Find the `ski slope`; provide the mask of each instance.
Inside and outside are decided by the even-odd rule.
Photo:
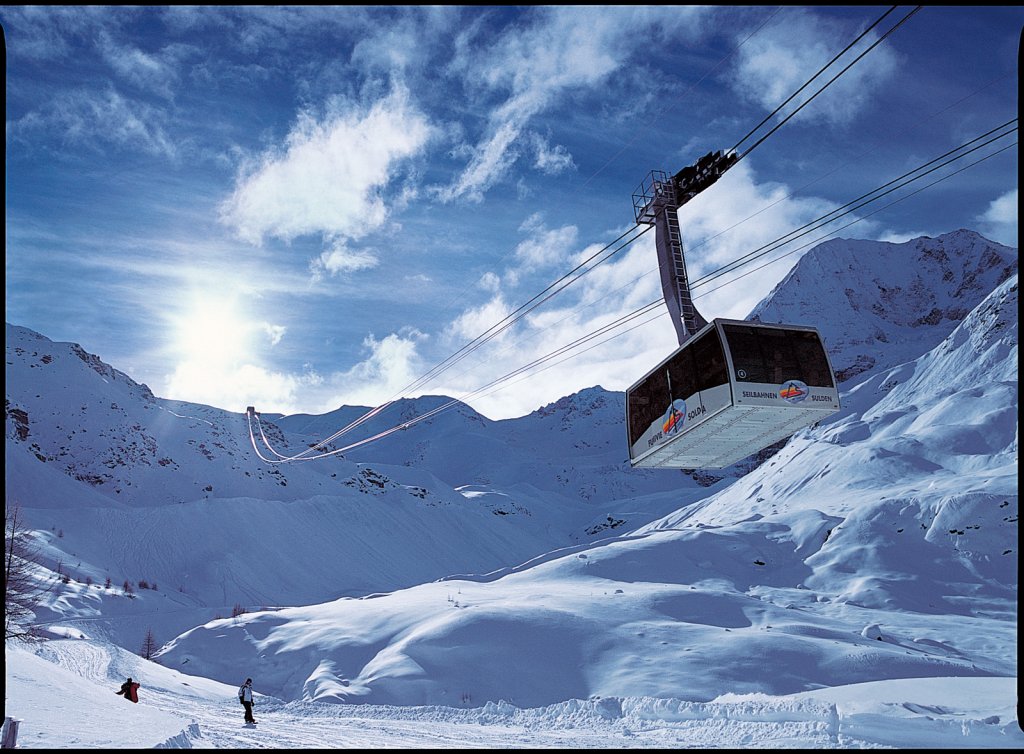
[[[321,749],[448,748],[820,748],[1024,748],[1024,735],[1015,720],[1016,681],[1011,678],[935,678],[882,681],[787,695],[729,695],[704,703],[642,697],[571,700],[540,708],[520,709],[503,702],[462,709],[439,706],[346,705],[283,701],[256,693],[256,728],[244,727],[235,687],[171,670],[107,643],[83,639],[51,640],[33,650],[20,645],[7,645],[7,715],[19,720],[18,747],[46,749],[97,748]],[[127,703],[113,693],[127,675],[142,682],[139,704]]]

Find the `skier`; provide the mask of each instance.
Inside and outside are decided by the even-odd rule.
[[[238,695],[241,703],[245,709],[245,722],[249,724],[256,724],[253,714],[253,701],[252,678],[247,678],[245,682],[239,689]]]
[[[132,678],[128,677],[126,682],[115,693],[119,695],[123,695],[125,699],[138,704],[138,689],[141,685],[137,682],[133,682]]]

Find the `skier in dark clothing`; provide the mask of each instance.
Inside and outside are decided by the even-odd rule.
[[[253,701],[252,678],[247,678],[245,682],[239,689],[238,695],[241,703],[245,709],[245,723],[256,724],[253,714]]]
[[[127,681],[121,685],[120,689],[114,693],[119,695],[123,695],[125,699],[137,703],[138,701],[138,695],[137,691],[140,686],[139,682],[133,682],[132,678],[128,677]]]

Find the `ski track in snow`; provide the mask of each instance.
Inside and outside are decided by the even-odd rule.
[[[272,701],[259,702],[254,710],[258,724],[254,730],[243,725],[241,705],[163,696],[152,700],[152,706],[198,723],[200,736],[189,743],[198,748],[456,748],[769,748],[836,748],[837,742],[829,720],[780,722],[767,712],[764,720],[705,719],[681,721],[650,721],[627,717],[612,721],[585,720],[580,726],[550,721],[541,711],[523,710],[527,722],[488,722],[487,717],[500,717],[478,710],[437,710],[449,719],[435,725],[425,721],[423,708],[343,706],[312,703],[283,704]]]
[[[285,702],[258,694],[254,712],[259,725],[251,729],[243,724],[243,707],[235,701],[233,688],[224,686],[222,697],[210,699],[210,681],[195,683],[195,695],[178,693],[155,679],[141,688],[139,704],[180,719],[182,732],[159,744],[158,748],[278,749],[359,748],[833,748],[850,746],[850,740],[838,736],[840,723],[833,704],[802,703],[782,708],[776,703],[692,704],[650,699],[632,700],[621,708],[619,700],[607,699],[607,709],[600,703],[574,701],[537,709],[521,709],[501,703],[466,709],[433,706],[421,707]],[[51,641],[40,649],[39,656],[102,687],[116,686],[121,678],[145,676],[139,658],[85,641]],[[47,748],[26,734],[19,741],[19,748]]]

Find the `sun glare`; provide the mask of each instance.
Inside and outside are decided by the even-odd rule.
[[[200,362],[213,366],[227,366],[243,358],[247,351],[252,325],[242,317],[234,303],[230,301],[201,300],[194,303],[177,325],[176,346],[178,350],[187,361]]]

